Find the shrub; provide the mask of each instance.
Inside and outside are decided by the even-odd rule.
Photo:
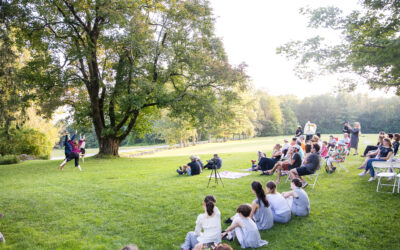
[[[0,156],[0,165],[13,164],[19,163],[19,157],[18,159],[17,155],[3,155],[5,156]]]

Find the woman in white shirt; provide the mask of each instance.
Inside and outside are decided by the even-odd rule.
[[[197,216],[195,231],[188,232],[185,239],[185,243],[181,245],[182,249],[186,250],[190,250],[194,248],[196,244],[211,245],[217,244],[221,242],[221,215],[219,209],[215,205],[216,200],[214,196],[209,195],[204,198],[203,207],[205,212]]]
[[[281,223],[286,223],[290,221],[291,217],[291,210],[286,200],[281,194],[277,192],[275,182],[271,181],[266,184],[267,198],[267,199],[270,204],[272,212],[274,218],[274,222]]]

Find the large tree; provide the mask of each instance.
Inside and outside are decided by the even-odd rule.
[[[75,119],[78,123],[87,124],[89,120],[93,124],[99,143],[99,155],[118,155],[119,144],[137,125],[140,119],[146,119],[146,114],[156,108],[180,109],[187,100],[201,102],[195,93],[204,91],[216,96],[243,82],[243,68],[233,68],[228,62],[221,42],[214,34],[214,19],[207,0],[135,0],[127,1],[85,0],[72,1],[68,0],[11,0],[7,3],[21,11],[20,15],[15,15],[13,21],[14,28],[21,34],[20,46],[30,49],[32,54],[31,60],[25,69],[26,82],[36,90],[37,99],[50,113],[57,106],[68,104],[73,107]]]
[[[386,89],[395,89],[397,94],[400,95],[400,40],[399,36],[400,26],[400,2],[396,0],[361,0],[362,10],[356,10],[345,16],[341,10],[335,7],[327,7],[315,9],[302,9],[301,12],[309,17],[309,27],[330,29],[334,32],[341,32],[341,42],[335,45],[319,36],[311,38],[306,41],[292,41],[277,49],[278,52],[297,62],[296,73],[302,78],[312,79],[316,74],[337,73],[355,73],[361,76],[361,80],[348,77],[342,79],[344,84],[340,87],[349,87],[353,89],[360,82],[368,84],[371,89],[381,88]]]

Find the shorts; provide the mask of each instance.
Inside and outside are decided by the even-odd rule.
[[[296,167],[290,164],[288,163],[290,162],[283,162],[282,165],[282,169],[285,170],[290,170],[296,168]]]
[[[193,175],[191,173],[191,168],[187,168],[186,171],[187,175],[189,176]]]
[[[85,152],[85,148],[80,148],[81,154],[83,154],[84,156]]]
[[[296,169],[296,170],[299,176],[301,176],[313,174],[314,173],[310,171],[305,167],[299,167],[297,168]]]

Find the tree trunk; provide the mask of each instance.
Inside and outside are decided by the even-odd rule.
[[[119,157],[118,151],[120,143],[120,142],[117,138],[113,137],[101,137],[103,138],[98,138],[99,140],[99,156],[109,155]]]

